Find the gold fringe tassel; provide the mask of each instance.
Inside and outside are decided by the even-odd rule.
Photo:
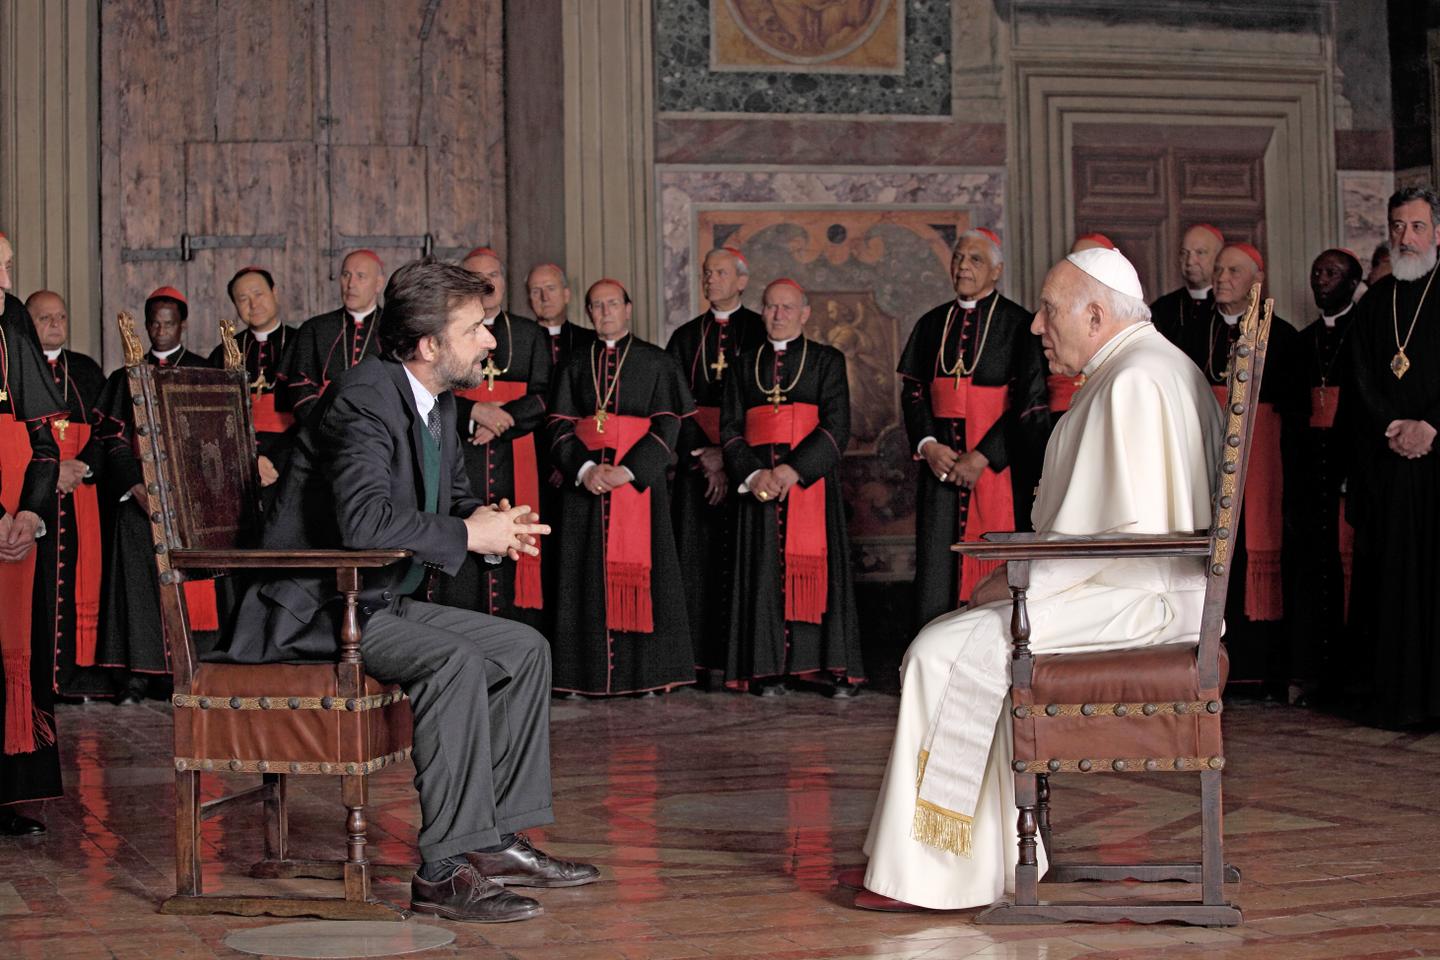
[[[912,837],[918,842],[968,858],[972,856],[972,818],[943,809],[918,798],[912,826]]]

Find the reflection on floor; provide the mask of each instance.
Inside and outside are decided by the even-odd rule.
[[[841,703],[805,693],[775,699],[684,691],[658,700],[557,703],[553,710],[555,787],[559,822],[536,836],[546,850],[602,864],[607,881],[587,888],[538,892],[547,914],[535,921],[497,926],[449,925],[457,940],[420,956],[546,958],[826,957],[1033,958],[1125,957],[1388,958],[1440,955],[1440,842],[1431,787],[1440,773],[1440,734],[1379,732],[1285,706],[1238,702],[1227,715],[1227,856],[1246,876],[1231,895],[1245,909],[1246,926],[1224,930],[1133,926],[977,927],[972,914],[901,916],[856,912],[831,885],[835,867],[856,864],[898,701],[880,693]],[[7,957],[240,957],[221,943],[228,932],[282,920],[160,917],[155,905],[173,890],[168,706],[93,705],[60,709],[68,795],[43,810],[50,829],[42,839],[0,840],[0,943]],[[1108,858],[1190,856],[1197,836],[1192,777],[1057,777],[1054,801],[1058,848]],[[409,862],[419,813],[406,769],[379,776],[371,809],[372,859]],[[209,889],[251,889],[232,869],[258,857],[258,813],[240,810],[206,825]],[[341,854],[338,790],[330,782],[296,777],[294,836],[303,855]],[[383,881],[380,894],[403,902],[408,887]],[[1064,894],[1104,894],[1092,884]]]

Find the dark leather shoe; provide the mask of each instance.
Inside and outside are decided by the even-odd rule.
[[[9,836],[34,836],[46,833],[46,827],[43,822],[24,816],[10,808],[0,807],[0,835]]]
[[[937,912],[927,908],[886,897],[868,890],[862,889],[856,892],[854,899],[854,906],[860,909],[883,912],[912,913]]]
[[[471,851],[464,854],[469,863],[489,881],[502,885],[550,888],[580,886],[600,879],[600,872],[595,866],[552,858],[536,848],[523,834],[517,834],[515,842],[505,850],[494,852]]]
[[[537,901],[508,891],[498,884],[483,877],[475,867],[467,863],[460,865],[447,879],[434,883],[425,882],[418,874],[412,877],[412,893],[411,910],[416,913],[429,914],[456,921],[489,923],[512,922],[540,916],[544,909]]]
[[[860,687],[845,680],[839,680],[828,691],[829,697],[833,699],[851,699],[859,695]]]
[[[790,692],[783,680],[777,680],[760,681],[753,689],[756,695],[767,698],[787,696]]]

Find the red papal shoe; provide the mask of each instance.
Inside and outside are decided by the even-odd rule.
[[[939,912],[928,908],[911,904],[881,895],[865,889],[861,889],[856,892],[853,903],[856,908],[882,912],[906,913]]]
[[[856,891],[864,890],[864,876],[867,868],[863,866],[840,869],[835,876],[836,886]]]

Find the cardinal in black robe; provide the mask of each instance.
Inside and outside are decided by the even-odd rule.
[[[728,686],[774,696],[789,690],[785,680],[817,680],[832,696],[850,697],[865,679],[839,468],[850,430],[850,405],[845,356],[836,349],[804,338],[803,327],[811,312],[801,285],[787,278],[768,284],[763,299],[767,341],[741,355],[723,396],[721,435],[727,472],[737,492],[725,682]]]
[[[951,268],[957,299],[930,310],[917,321],[900,358],[901,400],[909,442],[919,463],[916,526],[916,612],[919,626],[969,601],[970,592],[995,564],[959,558],[950,548],[956,541],[976,541],[989,532],[1028,529],[1033,493],[1050,424],[1047,367],[1039,339],[1030,333],[1031,313],[994,289],[1004,269],[997,237],[986,229],[964,232],[956,243]]]
[[[120,702],[137,702],[150,694],[161,695],[166,685],[163,681],[152,685],[149,679],[170,674],[169,652],[163,638],[149,506],[141,464],[136,455],[132,397],[125,367],[111,373],[98,404],[100,419],[95,433],[104,449],[105,463],[100,494],[107,514],[107,547],[97,664],[129,672]],[[189,305],[180,290],[161,286],[145,302],[145,327],[152,349],[145,354],[145,362],[161,367],[209,367],[208,360],[188,350],[182,342]],[[212,581],[198,580],[184,584],[192,629],[209,631],[219,629]]]
[[[1391,727],[1440,720],[1440,508],[1440,454],[1434,446],[1440,420],[1440,283],[1435,282],[1436,243],[1440,236],[1440,200],[1428,189],[1406,188],[1389,200],[1392,275],[1377,282],[1360,302],[1352,329],[1353,371],[1341,402],[1355,429],[1348,502],[1355,533],[1354,567],[1346,673],[1351,677],[1350,710],[1365,722]]]
[[[737,501],[726,475],[720,436],[721,406],[726,383],[740,376],[739,357],[746,352],[757,348],[766,340],[762,317],[740,303],[748,278],[748,265],[740,252],[732,248],[719,248],[707,254],[702,265],[702,281],[709,309],[676,329],[665,348],[681,367],[696,404],[696,415],[681,422],[673,504],[674,524],[696,664],[701,670],[724,670],[728,643],[734,514]]]
[[[1230,659],[1230,682],[1257,685],[1268,698],[1295,701],[1302,696],[1304,664],[1291,655],[1289,631],[1284,627],[1284,572],[1300,541],[1292,528],[1296,513],[1287,507],[1287,490],[1293,476],[1300,483],[1295,454],[1310,418],[1310,396],[1303,374],[1298,333],[1291,324],[1276,315],[1272,320],[1258,408],[1250,450],[1245,493],[1226,602],[1226,644]],[[1182,346],[1215,390],[1218,404],[1224,405],[1231,353],[1252,284],[1264,281],[1264,261],[1257,248],[1240,242],[1226,247],[1216,256],[1215,277],[1216,306],[1206,324]]]
[[[695,682],[694,662],[671,520],[668,473],[673,466],[681,419],[693,415],[694,405],[677,364],[661,349],[630,334],[632,303],[619,282],[605,279],[590,286],[585,302],[599,337],[586,356],[575,356],[559,373],[550,420],[552,459],[565,477],[557,545],[562,559],[552,645],[553,685],[558,692],[597,695],[659,692]]]
[[[364,357],[380,353],[377,330],[382,318],[378,299],[385,286],[384,266],[377,254],[368,250],[357,250],[348,254],[342,263],[340,282],[342,307],[310,318],[298,329],[293,350],[282,374],[282,401],[296,417],[307,418],[315,408],[315,402],[339,373],[354,366]]]
[[[40,616],[51,627],[54,665],[51,687],[56,694],[72,698],[111,697],[114,693],[113,671],[95,665],[98,635],[103,559],[100,506],[96,484],[106,462],[102,446],[93,433],[99,419],[97,405],[106,380],[100,366],[90,357],[64,347],[70,329],[66,303],[57,293],[41,290],[26,300],[56,390],[66,410],[63,416],[50,422],[60,459],[55,535],[40,540],[38,560],[49,588]]]
[[[0,836],[44,832],[44,825],[9,805],[61,795],[61,782],[52,692],[54,663],[52,630],[36,612],[44,609],[47,588],[42,577],[36,577],[37,543],[53,535],[56,514],[59,450],[48,422],[64,414],[62,401],[55,390],[30,317],[21,302],[6,292],[0,322],[0,594],[6,601],[5,617],[0,617],[0,763]],[[10,255],[8,241],[0,234],[0,264],[8,270]]]
[[[298,428],[286,395],[279,386],[298,339],[298,330],[280,323],[273,277],[266,268],[248,265],[237,272],[226,287],[243,327],[233,338],[245,365],[253,428],[255,433],[262,505],[267,512],[277,490],[276,483],[288,460]],[[219,368],[225,367],[225,347],[223,343],[216,346],[209,356],[210,365]]]
[[[1318,695],[1328,700],[1344,685],[1342,650],[1353,548],[1353,529],[1346,520],[1344,488],[1352,439],[1345,418],[1338,417],[1340,386],[1351,378],[1350,344],[1356,312],[1353,297],[1364,270],[1352,252],[1332,248],[1321,253],[1312,264],[1310,283],[1319,316],[1297,336],[1295,357],[1309,401],[1309,417],[1303,426],[1297,424],[1294,458],[1286,473],[1286,533],[1294,535],[1285,552],[1283,584],[1290,652],[1307,704]]]
[[[494,249],[483,247],[470,251],[461,266],[490,280],[492,291],[481,301],[486,313],[485,324],[497,343],[482,369],[485,378],[477,387],[456,391],[456,423],[469,481],[475,495],[486,503],[508,502],[541,511],[538,447],[542,445],[552,364],[544,333],[536,322],[503,309],[506,287],[504,267]],[[552,535],[540,541],[541,556],[524,555],[516,563],[490,564],[470,554],[455,577],[439,581],[436,601],[544,628],[545,601],[541,560],[554,546]]]

